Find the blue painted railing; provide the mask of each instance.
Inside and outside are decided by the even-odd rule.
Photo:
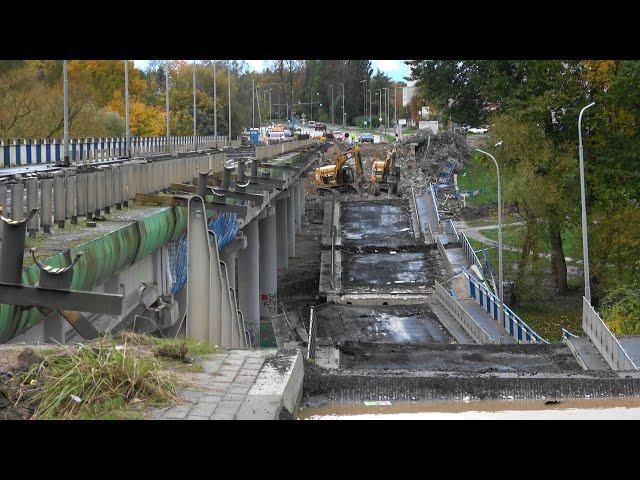
[[[520,342],[527,343],[535,343],[550,344],[547,340],[543,338],[539,335],[505,304],[503,310],[503,316],[500,320],[498,309],[499,303],[499,299],[472,276],[467,269],[462,269],[468,280],[470,296],[495,320],[505,329],[508,334]]]

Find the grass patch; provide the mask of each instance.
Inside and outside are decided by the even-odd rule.
[[[162,338],[145,335],[128,331],[122,331],[118,333],[118,340],[134,345],[154,347],[154,351],[157,355],[169,358],[182,359],[187,354],[194,356],[201,356],[216,353],[217,349],[205,341],[198,341],[190,337]]]
[[[562,234],[563,242],[563,250],[565,255],[573,259],[580,259],[582,254],[581,251],[582,245],[579,231],[567,231]],[[526,230],[525,225],[520,225],[510,226],[506,225],[503,229],[503,240],[505,244],[521,249],[522,247]],[[547,229],[542,229],[542,235],[539,247],[540,253],[551,254],[551,249],[550,239]],[[498,237],[498,228],[482,230],[481,233],[488,238],[497,241]]]
[[[175,386],[172,376],[163,370],[160,362],[149,356],[143,356],[130,345],[118,346],[113,339],[107,338],[93,344],[80,344],[76,347],[64,347],[62,353],[45,357],[43,361],[31,367],[24,377],[24,383],[36,386],[30,401],[36,408],[33,418],[44,419],[111,418],[140,418],[141,413],[130,410],[135,404],[146,405],[162,404],[175,398]]]
[[[467,197],[466,202],[469,205],[476,205],[497,204],[497,181],[495,167],[490,161],[476,151],[470,159],[469,162],[461,172],[457,176],[457,182],[459,187],[460,193],[477,190],[485,189],[485,192],[473,197]]]

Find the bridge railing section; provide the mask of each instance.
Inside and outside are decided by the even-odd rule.
[[[448,219],[444,224],[444,232],[451,237],[453,237],[455,243],[459,243],[460,241],[460,236],[452,220],[453,219]]]
[[[460,238],[465,255],[470,262],[478,268],[480,272],[484,275],[483,270],[482,264],[479,259],[475,251],[471,245],[465,233],[461,231]]]
[[[433,183],[430,183],[430,192],[432,199],[437,220],[439,225],[441,220],[440,217],[436,200],[435,191],[434,193]]]
[[[447,290],[436,280],[435,283],[435,292],[436,298],[446,309],[465,329],[478,344],[492,343],[491,337],[473,318]]]
[[[584,296],[583,298],[583,315],[582,328],[610,367],[614,370],[638,370],[638,368],[626,352],[618,340],[609,329]]]
[[[13,139],[11,140],[0,140],[0,167],[9,167],[55,163],[63,160],[64,154],[64,144],[62,139]],[[70,162],[95,162],[112,160],[126,155],[126,142],[124,137],[119,138],[88,138],[70,139],[69,148]],[[130,137],[131,155],[140,156],[167,153],[190,151],[194,150],[194,136],[172,136],[168,139],[163,137]],[[225,136],[197,136],[195,139],[195,149],[198,150],[225,146]]]
[[[259,160],[276,157],[299,149],[305,148],[317,142],[315,139],[309,139],[307,140],[303,140],[287,142],[284,142],[277,144],[262,146],[257,146],[255,150],[255,158]]]
[[[468,281],[470,296],[495,320],[514,338],[520,343],[538,343],[547,344],[550,343],[539,335],[505,304],[503,310],[503,317],[499,320],[499,299],[483,285],[479,282],[464,268],[464,273]]]

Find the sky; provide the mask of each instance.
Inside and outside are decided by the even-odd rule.
[[[404,77],[409,75],[409,69],[403,60],[371,60],[374,73],[379,69],[380,70],[388,75],[395,81],[399,81],[404,80]],[[245,60],[254,71],[263,71],[265,64],[270,60]],[[136,67],[144,70],[150,60],[134,60],[135,65]]]

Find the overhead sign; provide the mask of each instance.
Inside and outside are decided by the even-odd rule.
[[[405,119],[399,119],[398,121],[399,125],[403,125],[403,126],[407,124],[407,120]]]

